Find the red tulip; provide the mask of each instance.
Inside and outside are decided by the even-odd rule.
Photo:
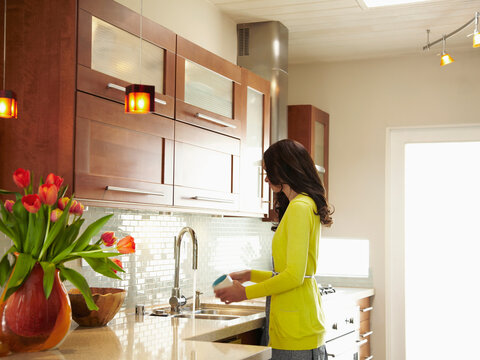
[[[69,210],[69,213],[80,216],[83,214],[84,208],[83,204],[75,200],[73,200],[72,204]]]
[[[68,197],[63,197],[59,199],[57,204],[59,209],[64,210],[66,206],[70,200]]]
[[[63,211],[62,210],[57,208],[51,212],[51,216],[50,218],[51,222],[56,222],[60,217],[63,213]]]
[[[101,235],[101,238],[104,244],[108,247],[110,247],[114,245],[117,239],[114,235],[114,232],[112,231],[107,231]]]
[[[52,173],[50,173],[47,177],[45,183],[48,184],[54,184],[59,189],[60,189],[62,184],[63,184],[64,179],[62,177],[55,175]]]
[[[13,175],[13,179],[16,185],[21,188],[26,188],[30,183],[30,171],[20,168],[15,171]]]
[[[22,197],[22,203],[26,210],[31,213],[37,213],[41,206],[41,202],[40,198],[38,194],[29,194],[31,195],[26,195]]]
[[[123,267],[122,263],[119,259],[115,258],[111,259],[112,263],[113,262],[121,268],[123,269]],[[112,269],[116,274],[117,272],[118,271],[112,268]]]
[[[40,186],[38,192],[41,201],[45,204],[50,206],[56,203],[57,200],[58,190],[57,186],[53,184],[47,184],[47,183]]]
[[[131,236],[126,236],[118,242],[117,246],[117,250],[121,253],[125,254],[130,253],[134,253],[135,251],[135,245],[134,238]]]
[[[13,211],[13,206],[15,203],[14,201],[10,200],[6,200],[4,204],[4,206],[8,212],[12,213]]]

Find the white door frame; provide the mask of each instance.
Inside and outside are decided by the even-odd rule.
[[[480,141],[480,125],[468,124],[466,125],[448,125],[444,126],[387,128],[386,141],[386,188],[385,245],[386,273],[385,280],[386,312],[385,316],[386,322],[386,350],[387,360],[406,360],[405,343],[405,313],[404,254],[404,226],[405,222],[404,215],[405,208],[404,199],[404,182],[405,144],[416,143],[471,141]],[[447,172],[449,164],[445,164]]]

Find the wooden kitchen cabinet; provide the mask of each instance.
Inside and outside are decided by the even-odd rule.
[[[77,86],[79,90],[123,103],[125,99],[125,92],[115,87],[125,87],[133,83],[141,83],[155,86],[155,113],[174,118],[175,74],[175,60],[176,34],[143,16],[142,23],[142,44],[140,44],[140,15],[112,0],[80,0],[78,18],[78,53]]]
[[[240,140],[176,121],[175,126],[175,156],[174,165],[175,169],[174,178],[175,189],[174,194],[174,206],[226,210],[238,210],[239,202],[239,170]]]
[[[242,129],[241,147],[240,194],[240,210],[251,213],[256,213],[260,215],[268,214],[269,208],[268,204],[269,196],[269,189],[268,185],[264,180],[264,173],[262,165],[263,154],[270,144],[270,82],[262,78],[246,69],[242,69],[242,91],[245,93],[243,97],[246,101],[246,106],[242,107],[245,112],[244,116],[246,120]]]
[[[77,109],[75,139],[75,194],[77,198],[98,200],[161,205],[173,205],[173,174],[174,120],[151,114],[136,115],[133,123],[131,115],[125,114],[123,105],[84,93],[77,92]]]
[[[328,194],[328,175],[329,141],[329,114],[311,105],[288,105],[288,138],[295,140],[304,145],[309,152],[318,168],[321,169],[320,174]]]
[[[359,328],[359,333],[357,342],[359,346],[359,360],[369,360],[373,359],[371,352],[370,340],[373,333],[371,328],[371,324],[370,315],[373,309],[371,302],[373,298],[369,297],[365,298],[361,299],[356,303],[358,304],[360,313],[359,317],[360,321]]]
[[[243,92],[241,90],[241,68],[187,40],[177,35],[176,87],[176,104],[175,119],[183,121],[210,130],[239,138],[242,130],[242,106],[244,106]]]

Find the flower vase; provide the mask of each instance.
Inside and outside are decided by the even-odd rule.
[[[37,263],[21,287],[19,288],[5,300],[5,290],[0,300],[0,341],[3,352],[7,351],[16,352],[31,352],[49,349],[58,345],[64,338],[69,330],[71,322],[71,308],[68,294],[59,276],[59,271],[55,270],[54,282],[50,296],[46,300],[43,287],[43,277],[44,273],[41,265]]]

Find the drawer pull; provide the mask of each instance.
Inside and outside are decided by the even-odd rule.
[[[363,339],[365,340],[356,340],[357,344],[359,347],[364,345],[364,344],[368,343],[368,339]]]
[[[361,312],[368,312],[373,310],[373,307],[366,307],[368,308],[360,309]]]
[[[360,336],[364,338],[369,336],[374,333],[372,332],[374,331],[369,331],[363,334],[360,334]]]
[[[105,187],[105,190],[123,192],[127,192],[141,194],[153,195],[160,196],[165,196],[164,193],[159,192],[149,191],[138,189],[121,187],[111,186],[110,187],[109,185]]]
[[[126,88],[119,85],[112,83],[108,83],[107,86],[107,88],[115,89],[121,91],[125,92]],[[167,103],[166,101],[156,98],[155,97],[154,101],[162,105],[166,105]]]
[[[199,196],[193,196],[188,199],[203,201],[206,201],[224,203],[234,203],[234,200],[218,198],[214,198]]]
[[[200,113],[196,113],[195,116],[197,118],[209,121],[225,127],[236,128],[236,126],[223,121],[217,119]]]
[[[373,355],[371,355],[369,356],[364,358],[364,360],[372,360],[373,359]]]

